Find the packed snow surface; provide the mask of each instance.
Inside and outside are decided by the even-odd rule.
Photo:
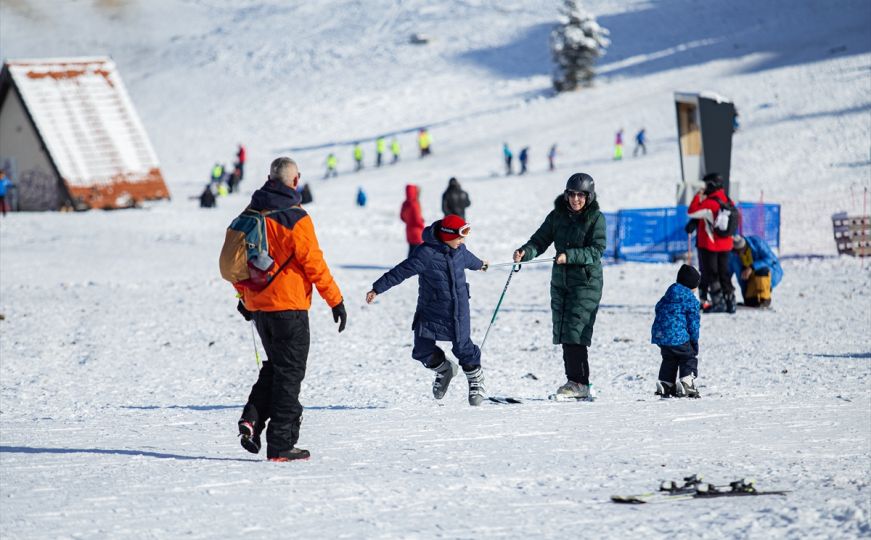
[[[547,37],[557,18],[557,2],[475,1],[163,2],[4,2],[0,7],[0,56],[7,58],[112,55],[155,147],[174,199],[136,211],[9,215],[0,221],[0,497],[0,535],[4,538],[279,538],[524,538],[547,537],[855,538],[871,536],[871,262],[836,256],[829,217],[840,210],[860,215],[871,179],[871,4],[864,1],[798,2],[591,1],[584,4],[612,38],[595,87],[567,95],[551,95]],[[398,213],[406,182],[418,183],[426,221],[440,218],[440,197],[451,175],[471,194],[469,250],[492,262],[505,262],[543,220],[571,172],[591,173],[603,209],[673,205],[679,173],[673,92],[715,92],[736,102],[742,124],[734,139],[732,175],[744,200],[782,203],[783,283],[775,290],[773,309],[702,317],[699,400],[660,400],[653,396],[659,353],[649,342],[654,305],[675,277],[678,265],[609,264],[590,357],[596,403],[553,403],[545,397],[564,381],[560,349],[551,343],[548,267],[530,265],[514,276],[482,358],[490,394],[519,397],[522,405],[467,406],[465,381],[457,378],[441,403],[431,398],[432,374],[410,358],[416,283],[407,282],[365,306],[364,294],[385,269],[401,261],[407,250]],[[236,437],[236,422],[256,372],[251,330],[236,312],[232,288],[218,275],[217,260],[225,228],[264,179],[270,160],[284,153],[297,159],[316,200],[307,208],[348,309],[348,328],[339,335],[326,304],[316,295],[311,312],[312,345],[301,399],[306,408],[299,445],[313,452],[308,462],[276,464],[244,452]],[[754,477],[759,489],[788,490],[789,495],[686,501],[654,506],[618,506],[608,496],[644,492],[695,472],[714,483]],[[241,194],[220,199],[216,210],[200,210],[195,201],[215,160],[230,163],[238,141],[247,144],[250,157]],[[480,342],[509,273],[506,267],[470,274],[473,337]],[[503,177],[501,143],[531,148],[530,174]],[[404,149],[397,165],[374,168],[374,136],[397,133]],[[434,154],[417,160],[413,133],[429,125]],[[645,126],[649,139],[647,156],[631,158],[632,134]],[[328,151],[340,156],[338,179],[319,181]],[[351,143],[364,143],[366,170],[351,174]],[[626,129],[626,158],[611,161],[614,132]],[[559,145],[556,172],[546,172],[545,153],[553,142]],[[369,194],[366,208],[353,206],[358,186]],[[408,42],[414,33],[431,37],[425,46]]]

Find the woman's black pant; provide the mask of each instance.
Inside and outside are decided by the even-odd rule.
[[[578,344],[562,344],[565,373],[568,380],[585,385],[589,385],[589,374],[588,351],[587,346]]]

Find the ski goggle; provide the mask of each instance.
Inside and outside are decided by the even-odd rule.
[[[440,232],[444,232],[442,233],[457,235],[461,237],[466,237],[470,234],[471,230],[471,225],[468,223],[459,228],[452,228],[441,225],[439,228]]]
[[[576,197],[579,198],[584,198],[584,199],[588,198],[588,196],[586,192],[582,192],[566,190],[564,195],[568,198]]]

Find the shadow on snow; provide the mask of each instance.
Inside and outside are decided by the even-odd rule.
[[[138,450],[119,449],[77,448],[53,448],[31,447],[0,446],[0,454],[7,453],[36,454],[76,454],[80,453],[91,454],[114,455],[149,457],[161,459],[194,460],[219,461],[248,462],[258,462],[263,460],[232,458],[226,458],[202,456],[194,456]]]

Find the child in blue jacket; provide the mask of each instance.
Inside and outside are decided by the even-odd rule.
[[[419,284],[417,306],[413,321],[414,345],[411,356],[436,373],[432,388],[435,399],[443,398],[453,377],[458,373],[458,366],[446,358],[444,352],[436,345],[436,341],[452,341],[452,352],[457,358],[469,382],[469,404],[475,406],[480,405],[486,397],[480,359],[482,351],[471,341],[469,300],[470,292],[465,276],[465,270],[487,270],[487,262],[479,259],[463,245],[470,232],[470,226],[459,216],[451,214],[425,228],[422,235],[423,242],[413,250],[409,257],[379,278],[366,295],[366,302],[371,304],[376,297],[409,278],[417,275]]]
[[[699,285],[700,273],[691,266],[684,264],[679,270],[676,283],[671,285],[655,307],[655,318],[652,328],[652,342],[660,347],[662,359],[655,394],[665,397],[673,396],[699,398],[699,394],[694,384],[694,380],[697,376],[700,323],[700,305],[694,294]]]

